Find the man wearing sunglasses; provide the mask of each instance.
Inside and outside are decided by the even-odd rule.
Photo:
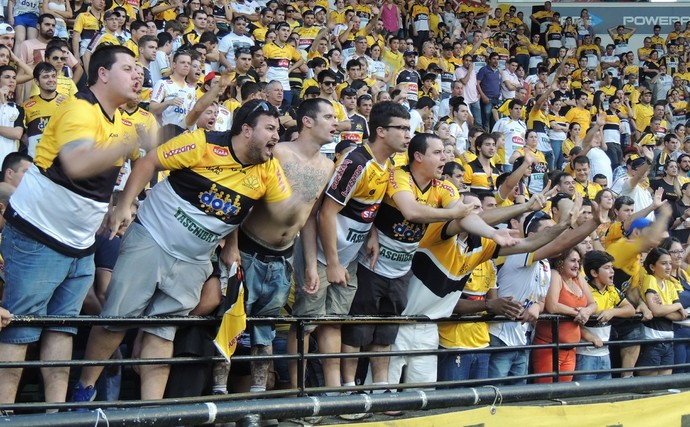
[[[201,130],[183,134],[159,146],[136,164],[125,187],[120,202],[111,215],[109,224],[113,234],[120,226],[132,222],[129,207],[157,170],[171,170],[170,176],[152,188],[123,239],[118,263],[114,268],[107,299],[102,312],[103,316],[186,315],[198,304],[203,283],[211,272],[211,255],[222,239],[232,233],[258,202],[276,203],[288,199],[293,192],[279,163],[273,156],[273,148],[278,141],[278,112],[263,100],[247,102],[235,112],[234,121],[231,131],[211,133]],[[171,356],[176,328],[172,326],[143,328],[142,357],[166,358]],[[125,336],[125,328],[93,328],[87,347],[86,357],[93,360],[108,359]],[[162,399],[167,381],[169,365],[141,366],[141,399]],[[93,387],[103,368],[97,366],[82,370],[80,382],[75,389],[74,401],[90,401],[96,396]]]

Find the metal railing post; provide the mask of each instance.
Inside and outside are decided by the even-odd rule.
[[[551,349],[552,353],[552,367],[554,375],[553,378],[553,382],[560,382],[559,354],[560,347],[559,338],[559,334],[560,318],[556,318],[556,320],[551,322],[552,334],[552,343],[556,345]]]
[[[304,364],[305,360],[305,348],[304,344],[305,334],[305,323],[303,320],[299,320],[296,327],[298,360],[297,358],[297,384],[299,392],[297,395],[301,397],[305,395],[305,368]]]

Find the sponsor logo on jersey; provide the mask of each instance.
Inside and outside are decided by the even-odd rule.
[[[132,122],[128,120],[124,119],[121,120],[124,125],[132,127],[130,126],[132,126]]]
[[[28,101],[25,105],[24,108],[29,108],[35,105],[36,105],[36,101],[32,100]]]
[[[376,214],[380,206],[380,204],[378,203],[373,205],[362,211],[361,215],[362,219],[366,222],[373,222],[376,216]]]
[[[223,191],[219,191],[216,185],[214,183],[208,191],[199,193],[199,199],[202,207],[206,213],[214,215],[223,219],[227,218],[229,216],[237,216],[241,210],[240,199],[240,195],[227,194]]]
[[[349,228],[348,231],[346,238],[346,241],[353,243],[360,243],[364,242],[365,239],[369,232],[369,230],[362,231]]]
[[[381,245],[380,248],[380,256],[384,258],[392,261],[401,262],[410,262],[414,256],[414,252],[402,252],[396,251],[391,248]]]
[[[393,227],[394,238],[400,241],[412,243],[420,241],[424,234],[427,226],[420,224],[412,224],[405,220],[403,222],[394,224]]]
[[[184,146],[176,148],[173,149],[168,151],[163,154],[163,157],[167,159],[167,158],[180,154],[194,150],[196,148],[196,144],[189,144]]]
[[[209,230],[184,212],[182,209],[178,208],[174,216],[183,227],[200,239],[208,243],[214,243],[218,242],[220,235]]]
[[[227,149],[228,148],[215,146],[214,148],[213,146],[213,153],[219,156],[226,157],[229,155],[229,150]]]

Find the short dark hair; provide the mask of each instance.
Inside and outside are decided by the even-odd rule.
[[[199,39],[199,43],[204,44],[202,43],[207,43],[209,42],[213,44],[217,44],[219,41],[217,36],[211,31],[204,31],[201,35]]]
[[[13,67],[10,65],[3,65],[5,66],[0,66],[0,75],[7,71],[12,71],[16,74],[17,74],[17,70]]]
[[[148,28],[147,24],[143,21],[138,19],[133,21],[130,24],[130,32],[132,32],[138,30],[142,28]]]
[[[327,70],[323,70],[318,74],[317,79],[318,83],[323,83],[324,79],[328,77],[332,78],[333,80],[337,82],[337,74],[333,71],[329,69],[325,69]]]
[[[173,39],[171,34],[165,31],[158,33],[156,37],[158,41],[158,46],[161,47],[168,43],[172,43]]]
[[[437,135],[430,133],[417,133],[410,141],[408,147],[408,158],[409,164],[412,164],[414,160],[414,154],[419,152],[425,156],[429,144],[429,140],[433,138],[441,140]]]
[[[384,127],[390,124],[393,118],[399,118],[407,120],[410,120],[410,115],[407,109],[401,104],[390,101],[375,103],[370,114],[370,119],[369,123],[370,133],[373,134],[370,138],[370,142],[374,143],[376,139],[376,130],[380,127]]]
[[[493,140],[495,141],[493,136],[492,135],[487,133],[484,133],[476,137],[474,142],[475,148],[478,151],[486,140]]]
[[[586,275],[589,280],[593,280],[594,278],[591,274],[591,270],[598,270],[604,265],[610,262],[614,262],[614,257],[606,252],[604,251],[593,250],[588,252],[584,255],[583,268]]]
[[[265,100],[250,100],[241,106],[234,114],[233,124],[230,131],[231,136],[236,136],[240,134],[243,125],[246,124],[250,127],[256,127],[259,117],[264,115],[276,118],[279,118],[279,114],[278,110]]]
[[[444,165],[443,169],[443,173],[444,175],[448,175],[450,176],[454,174],[457,169],[459,169],[464,172],[464,170],[460,164],[454,161],[449,161]]]
[[[42,73],[57,72],[57,71],[53,65],[47,62],[39,62],[39,63],[35,65],[33,72],[33,78],[37,80],[38,80],[40,76]]]
[[[106,70],[110,70],[117,60],[117,54],[122,54],[131,56],[133,58],[135,57],[134,53],[126,47],[117,45],[102,45],[93,52],[89,65],[88,74],[88,82],[89,86],[95,85],[98,80],[98,70],[101,68],[105,68]]]
[[[587,156],[579,155],[573,160],[573,164],[575,165],[579,164],[582,165],[584,164],[589,165],[591,164],[589,159]]]
[[[31,156],[17,152],[11,152],[3,160],[0,173],[3,180],[8,169],[14,170],[15,172],[19,165],[23,160],[33,163],[33,159]]]
[[[261,84],[248,80],[241,85],[240,90],[241,99],[246,100],[251,96],[262,91]]]
[[[205,10],[200,9],[193,11],[191,18],[193,19],[197,18],[199,14],[203,14],[207,16],[209,16],[208,15]]]
[[[316,119],[318,113],[321,111],[322,105],[332,105],[329,101],[323,98],[314,98],[310,99],[306,99],[301,102],[298,108],[296,113],[297,129],[298,132],[302,132],[303,128],[303,121],[304,117],[308,117],[314,119]]]
[[[37,23],[38,25],[42,24],[45,19],[51,19],[56,20],[56,19],[55,15],[49,13],[46,13],[39,15],[37,19]]]

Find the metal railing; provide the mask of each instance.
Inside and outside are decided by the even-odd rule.
[[[550,399],[552,394],[559,398],[603,394],[615,392],[643,392],[668,388],[690,387],[690,374],[677,374],[673,376],[585,382],[574,384],[556,382],[562,376],[600,372],[594,371],[559,372],[558,350],[589,346],[593,343],[558,343],[558,329],[561,321],[572,321],[572,317],[544,314],[538,321],[552,321],[553,344],[468,349],[441,349],[324,354],[304,352],[304,330],[309,325],[365,323],[395,323],[399,324],[492,321],[512,321],[502,316],[475,315],[433,320],[423,316],[374,317],[370,316],[327,316],[315,318],[278,317],[248,318],[248,325],[261,323],[287,324],[295,327],[298,341],[298,355],[277,354],[264,356],[234,356],[231,360],[249,362],[263,360],[298,360],[298,389],[268,391],[261,393],[240,393],[218,396],[205,396],[148,401],[130,400],[82,403],[26,403],[0,404],[0,410],[43,412],[48,409],[64,411],[85,408],[98,412],[16,415],[0,418],[2,425],[40,425],[61,426],[94,425],[94,414],[106,417],[111,425],[179,425],[182,418],[190,425],[216,420],[224,422],[237,421],[253,426],[257,419],[244,416],[248,414],[272,418],[290,418],[318,414],[327,415],[388,410],[408,410],[435,407],[451,407],[487,404],[489,394],[495,400],[501,395],[504,402],[511,401],[513,392],[523,400]],[[552,348],[554,364],[552,372],[510,377],[512,381],[552,377],[555,384],[495,387],[505,379],[486,379],[378,386],[370,385],[334,388],[305,386],[303,361],[322,358],[412,356],[454,354],[487,353]],[[46,326],[55,325],[84,326],[103,325],[138,326],[158,324],[174,324],[180,326],[199,326],[218,325],[221,319],[205,317],[166,317],[110,318],[85,316],[71,317],[43,317],[15,316],[11,326]],[[211,357],[183,357],[155,359],[86,360],[0,362],[0,368],[38,368],[48,366],[128,366],[149,364],[210,364],[224,361],[223,356]],[[329,392],[381,390],[388,388],[399,389],[401,393],[371,394],[332,397],[321,396]],[[610,369],[611,374],[670,368],[690,368],[690,364]],[[647,339],[605,342],[610,348],[655,342]],[[662,341],[686,342],[690,339],[674,339]],[[418,391],[436,387],[436,391]]]

